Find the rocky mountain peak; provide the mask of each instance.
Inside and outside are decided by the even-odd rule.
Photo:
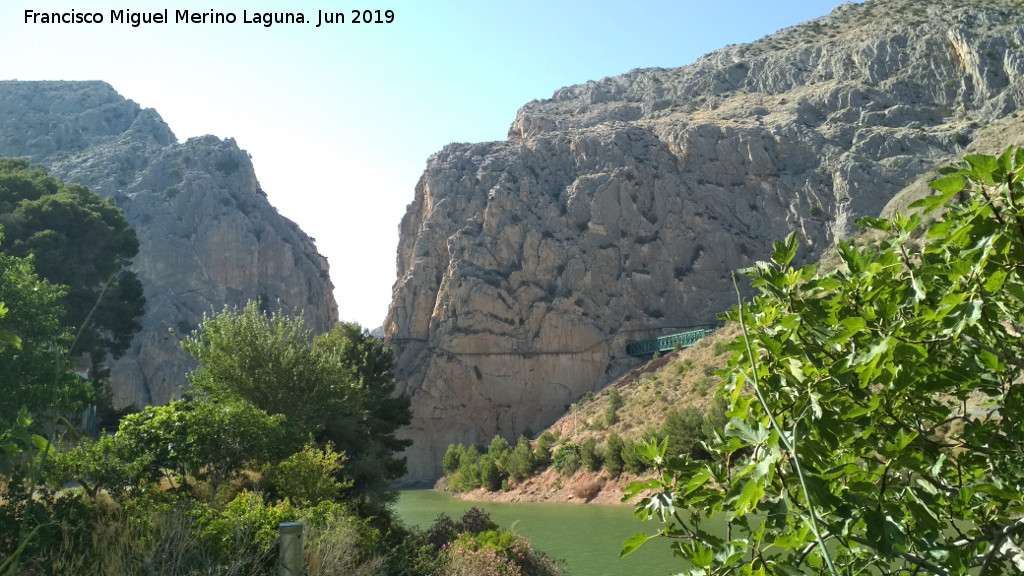
[[[400,385],[413,396],[414,422],[408,433],[417,442],[409,453],[411,481],[437,478],[442,454],[449,443],[480,444],[499,433],[510,440],[527,429],[542,430],[586,392],[597,390],[638,362],[624,353],[627,342],[716,322],[716,315],[735,303],[730,271],[766,257],[771,241],[797,231],[807,260],[853,231],[856,217],[876,214],[905,184],[961,151],[985,125],[1017,113],[1024,101],[1024,12],[1010,0],[923,3],[906,0],[875,0],[839,6],[829,15],[747,44],[722,48],[678,69],[637,69],[623,75],[558,90],[550,99],[528,103],[519,111],[504,142],[451,145],[431,157],[400,228],[397,281],[385,333],[396,352]]]
[[[141,331],[124,357],[111,363],[111,382],[116,406],[161,404],[179,396],[194,362],[179,347],[179,339],[199,325],[203,315],[258,298],[265,306],[301,312],[312,329],[326,331],[338,320],[327,260],[317,252],[313,240],[268,203],[247,153],[232,140],[203,135],[180,144],[157,113],[124,98],[105,82],[30,82],[0,81],[0,156],[27,157],[65,180],[86,185],[121,207],[138,236],[141,248],[134,261],[147,301]]]

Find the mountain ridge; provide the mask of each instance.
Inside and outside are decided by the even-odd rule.
[[[628,341],[710,322],[733,302],[730,272],[765,256],[771,241],[797,231],[809,261],[853,231],[855,218],[875,214],[910,181],[963,149],[983,126],[1016,112],[1024,102],[1024,24],[1014,2],[935,3],[925,6],[904,0],[873,0],[864,4],[839,6],[832,14],[745,45],[723,48],[679,69],[643,69],[557,91],[550,99],[528,103],[517,114],[506,141],[448,146],[431,157],[400,227],[397,282],[384,333],[396,352],[399,386],[413,397],[414,421],[407,433],[418,443],[409,451],[410,481],[429,482],[439,476],[441,455],[449,444],[480,444],[499,434],[513,441],[524,429],[542,429],[587,392],[594,392],[638,363],[623,352]]]
[[[0,156],[26,157],[66,181],[86,185],[121,208],[139,237],[140,249],[132,265],[142,282],[147,302],[141,329],[125,356],[110,363],[113,400],[116,407],[162,404],[180,396],[194,362],[178,345],[178,340],[199,325],[203,315],[259,298],[266,306],[300,312],[311,329],[326,331],[338,320],[327,260],[317,252],[312,239],[270,205],[258,182],[250,158],[233,140],[204,135],[180,143],[158,113],[122,97],[105,81],[50,81],[38,82],[0,81]]]

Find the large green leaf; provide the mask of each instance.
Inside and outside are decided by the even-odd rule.
[[[623,544],[619,556],[620,558],[624,558],[638,549],[642,545],[652,537],[644,533],[640,532],[626,540]]]

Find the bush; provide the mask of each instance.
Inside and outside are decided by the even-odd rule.
[[[714,343],[713,348],[713,353],[717,356],[724,354],[728,351],[727,344],[723,341],[719,340]]]
[[[559,572],[557,565],[543,553],[535,551],[527,540],[510,532],[490,530],[479,534],[462,534],[457,539],[444,549],[445,561],[441,574],[445,576],[557,576]]]
[[[497,529],[497,525],[484,510],[476,507],[472,507],[463,514],[460,522],[457,526],[459,532],[462,532],[474,534]]]
[[[343,491],[351,486],[351,481],[341,483],[336,478],[340,472],[345,458],[343,453],[334,452],[332,443],[328,442],[324,449],[319,449],[313,444],[307,444],[301,450],[275,466],[272,474],[273,482],[279,496],[302,506],[316,505],[322,501],[332,501],[338,499]]]
[[[436,550],[440,550],[445,545],[452,541],[459,531],[458,526],[451,517],[443,513],[437,517],[432,525],[425,531],[424,535],[427,542],[431,546]]]
[[[691,539],[672,550],[705,573],[726,574],[788,566],[803,572],[838,574],[1018,574],[1022,572],[1024,469],[1021,465],[1024,415],[1020,326],[1024,325],[1024,226],[1024,148],[1011,147],[1000,156],[968,155],[930,185],[937,193],[910,204],[910,215],[858,220],[872,238],[865,246],[842,240],[836,248],[840,263],[821,267],[794,265],[799,246],[795,232],[772,246],[771,258],[743,271],[757,294],[722,317],[744,325],[719,393],[730,400],[725,438],[708,443],[714,462],[664,458],[664,445],[645,444],[643,453],[658,464],[660,475],[625,489],[626,499],[639,496],[634,515],[667,523],[657,534],[695,535],[709,518],[731,519],[728,542]],[[941,219],[930,225],[921,216],[941,208]],[[627,554],[647,538],[641,534],[628,542]],[[777,545],[767,568],[764,543]]]
[[[598,495],[604,483],[601,479],[596,479],[581,483],[580,483],[573,487],[572,492],[574,496],[588,502]]]
[[[553,461],[554,466],[562,476],[571,476],[581,467],[581,461],[580,448],[572,444],[567,444],[560,447],[554,456]]]

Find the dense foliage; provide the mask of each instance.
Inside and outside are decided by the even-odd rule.
[[[760,262],[746,272],[759,294],[749,305],[741,304],[727,315],[745,326],[719,393],[731,403],[724,436],[706,444],[713,460],[667,457],[664,443],[648,443],[640,450],[663,471],[657,478],[632,485],[626,497],[648,494],[637,503],[636,515],[665,522],[659,535],[675,539],[673,550],[692,565],[689,574],[790,574],[810,572],[840,574],[1012,574],[1024,571],[1024,399],[1024,338],[1024,148],[1011,148],[999,157],[969,156],[931,185],[940,193],[911,205],[925,213],[861,221],[871,232],[863,246],[844,241],[837,248],[843,265],[830,270],[791,266],[798,247],[795,237],[776,243],[771,262]],[[627,554],[649,537],[639,534],[624,545]],[[725,531],[709,529],[711,518],[726,520]]]
[[[651,464],[636,453],[637,439],[625,439],[614,432],[610,433],[602,445],[592,436],[579,443],[545,430],[534,443],[524,436],[519,438],[514,449],[502,436],[495,436],[487,450],[473,446],[450,445],[443,457],[442,466],[448,489],[456,491],[467,491],[482,487],[489,491],[507,490],[527,479],[553,468],[563,477],[571,477],[580,471],[599,472],[603,469],[605,478],[616,479],[624,473],[642,474],[650,470]],[[660,429],[648,429],[642,438],[668,437],[672,453],[705,459],[710,457],[701,444],[724,426],[725,400],[716,400],[703,412],[695,408],[670,411]],[[609,404],[622,406],[622,398]]]
[[[34,271],[32,260],[0,254],[0,392],[4,400],[0,405],[0,479],[4,475],[19,479],[29,477],[32,458],[35,450],[45,450],[55,417],[75,410],[91,397],[92,387],[73,373],[64,356],[73,341],[69,330],[62,324],[63,312],[59,304],[64,289],[39,278]],[[50,425],[40,421],[40,416],[49,416]]]
[[[307,574],[362,574],[453,575],[500,566],[509,574],[544,576],[557,573],[555,566],[520,537],[500,530],[480,510],[471,510],[459,523],[442,521],[429,531],[405,528],[386,507],[392,493],[386,478],[400,472],[398,452],[404,444],[393,439],[395,424],[407,418],[408,400],[393,396],[391,353],[357,327],[344,325],[315,339],[298,319],[281,314],[267,315],[254,306],[210,317],[185,344],[205,359],[193,377],[198,392],[166,406],[150,407],[123,418],[116,433],[93,440],[76,436],[66,423],[52,448],[39,437],[33,442],[23,421],[0,428],[0,446],[17,453],[38,472],[30,481],[0,473],[0,575],[277,574],[278,524],[293,521],[304,522],[304,557]],[[17,338],[15,308],[0,308],[0,353],[25,350],[33,344],[30,338]],[[318,395],[341,415],[330,414],[307,397],[296,403],[284,393],[293,382],[295,389]],[[340,432],[364,468],[352,471],[350,452],[337,449],[332,437]],[[27,266],[26,285],[49,295]],[[14,292],[6,292],[17,306],[32,304]],[[0,263],[27,264],[15,258],[0,257]],[[251,400],[276,408],[272,414]],[[245,352],[256,350],[263,361]],[[77,483],[82,490],[64,488]]]
[[[139,250],[136,235],[127,223],[121,210],[86,187],[65,183],[19,159],[0,159],[0,222],[8,239],[2,250],[7,254],[24,258],[32,255],[36,272],[51,283],[68,287],[60,300],[66,312],[64,323],[76,331],[83,328],[76,342],[75,353],[90,352],[94,363],[100,364],[108,354],[119,356],[126,351],[140,326],[138,319],[143,312],[144,300],[141,283],[128,266]]]
[[[420,548],[416,569],[418,573],[433,574],[439,576],[556,576],[561,572],[559,564],[551,560],[542,552],[537,551],[522,537],[511,532],[499,529],[485,512],[475,507],[469,509],[458,523],[443,513],[423,535],[423,544]]]
[[[399,454],[409,443],[395,438],[395,431],[411,420],[409,398],[395,394],[392,353],[384,344],[353,324],[340,324],[327,334],[315,336],[305,328],[301,317],[261,311],[255,302],[242,308],[230,310],[205,318],[200,329],[188,337],[182,345],[199,361],[199,367],[188,377],[200,398],[216,401],[245,401],[270,414],[284,415],[286,434],[298,449],[311,436],[320,446],[330,442],[337,451],[346,454],[345,481],[351,481],[350,497],[361,497],[365,504],[386,503],[394,494],[387,485],[405,473],[405,463]]]

